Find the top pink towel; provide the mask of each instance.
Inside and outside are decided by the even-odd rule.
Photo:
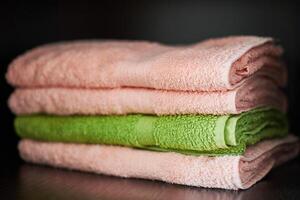
[[[251,75],[258,74],[273,78],[280,86],[285,84],[285,70],[279,58],[283,51],[281,47],[275,45],[272,38],[249,36],[238,36],[207,40],[194,45],[184,46],[169,46],[150,42],[116,41],[88,41],[66,42],[38,47],[20,56],[11,63],[7,75],[9,83],[18,87],[54,87],[99,88],[138,87],[168,90],[209,91],[223,91],[235,88],[241,84]],[[283,78],[273,77],[279,72]]]

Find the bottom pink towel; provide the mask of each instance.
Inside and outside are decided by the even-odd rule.
[[[42,142],[24,139],[19,143],[19,149],[21,157],[25,160],[30,162],[49,165],[71,169],[125,177],[132,177],[159,180],[171,183],[212,188],[237,189],[244,189],[248,188],[261,179],[274,167],[284,162],[297,156],[299,152],[299,142],[297,138],[293,136],[289,136],[283,139],[266,140],[250,147],[246,150],[245,154],[241,156],[227,156],[219,157],[197,156],[189,156],[171,152],[155,152],[115,146],[57,143]]]

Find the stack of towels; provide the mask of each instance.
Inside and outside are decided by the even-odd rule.
[[[238,189],[248,188],[261,179],[275,166],[295,157],[299,151],[299,143],[296,137],[288,134],[288,124],[285,114],[287,103],[285,95],[281,91],[287,80],[287,71],[281,59],[283,50],[270,38],[250,36],[240,36],[207,40],[194,45],[184,46],[169,46],[156,43],[133,41],[85,41],[65,42],[41,46],[29,51],[15,59],[10,65],[7,74],[7,81],[16,88],[9,100],[9,106],[16,115],[15,124],[16,133],[22,138],[19,144],[20,155],[25,161],[71,169],[125,177],[132,177],[159,180],[172,183],[213,188]]]

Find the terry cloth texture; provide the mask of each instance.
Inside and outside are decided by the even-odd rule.
[[[169,46],[151,42],[109,41],[88,41],[66,42],[38,47],[20,56],[10,64],[7,75],[9,83],[18,87],[51,87],[86,88],[104,88],[137,87],[170,90],[201,91],[223,91],[234,88],[243,83],[243,81],[252,75],[259,74],[271,78],[280,85],[284,85],[286,81],[286,70],[279,58],[283,52],[282,48],[274,44],[272,38],[249,36],[237,36],[207,40],[194,45],[184,46]]]
[[[263,178],[273,167],[297,156],[299,149],[299,144],[297,138],[291,135],[283,139],[266,140],[255,145],[249,147],[243,155],[237,156],[207,157],[209,156],[189,156],[171,152],[155,152],[115,146],[76,144],[60,143],[42,142],[25,139],[21,140],[19,144],[19,151],[22,158],[29,162],[49,165],[59,167],[103,174],[113,175],[123,177],[130,177],[159,180],[172,183],[212,188],[237,189],[247,189],[255,183]]]
[[[20,137],[46,141],[51,141],[77,143],[86,143],[99,144],[118,145],[163,151],[173,151],[188,154],[200,155],[201,154],[215,155],[242,154],[245,150],[246,146],[250,144],[254,144],[262,139],[283,136],[287,134],[288,127],[285,115],[274,109],[261,108],[243,113],[239,115],[225,115],[221,116],[211,115],[195,115],[161,116],[138,115],[118,116],[58,116],[38,115],[18,116],[15,121],[15,128],[17,133]]]
[[[38,113],[45,113],[59,115],[72,115],[76,114],[83,115],[104,115],[137,113],[163,115],[190,114],[236,114],[250,110],[259,107],[266,106],[273,107],[285,112],[287,107],[287,101],[285,96],[275,84],[269,79],[262,77],[249,79],[242,85],[230,91],[220,92],[198,92],[176,91],[168,91],[140,88],[93,89],[51,88],[36,88],[16,89],[9,99],[9,105],[11,110],[17,115]]]

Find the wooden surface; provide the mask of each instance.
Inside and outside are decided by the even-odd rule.
[[[193,200],[198,199],[212,200],[251,199],[300,199],[300,158],[288,163],[274,170],[265,178],[250,189],[242,191],[229,191],[218,189],[208,189],[168,184],[156,181],[151,181],[135,179],[128,179],[65,170],[29,164],[20,161],[3,163],[1,167],[0,187],[1,199],[22,199],[26,200],[43,199],[53,199],[58,200],[62,199],[85,200],[94,199],[117,200],[127,199],[130,200],[141,199],[145,200],[150,199],[160,199],[185,200],[189,199]]]

